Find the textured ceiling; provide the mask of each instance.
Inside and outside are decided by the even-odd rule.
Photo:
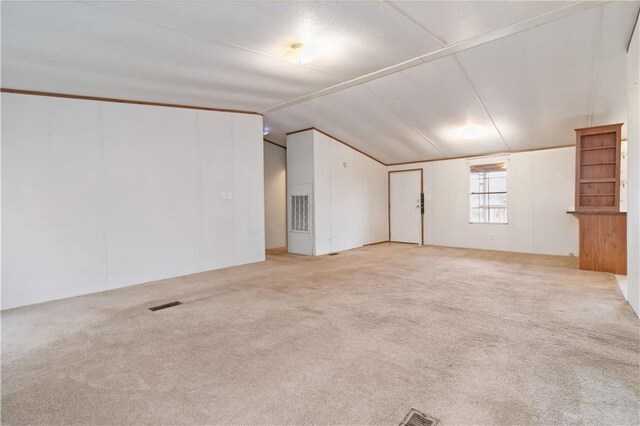
[[[284,144],[288,132],[310,127],[317,127],[386,163],[455,157],[573,144],[573,128],[626,121],[626,45],[640,6],[638,2],[584,3],[546,2],[373,2],[2,2],[2,87],[265,112],[265,125],[272,130],[267,139]],[[287,46],[296,41],[330,46],[329,50],[306,64],[298,64]],[[475,139],[466,139],[459,131],[469,124],[482,131]]]

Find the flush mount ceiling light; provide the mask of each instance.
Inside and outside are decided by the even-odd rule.
[[[443,139],[453,141],[469,141],[481,139],[489,137],[492,131],[492,128],[467,122],[466,124],[450,126],[442,128],[438,133]]]
[[[485,135],[487,132],[486,128],[473,124],[469,124],[459,129],[459,137],[469,140],[477,139]]]
[[[334,43],[330,43],[326,39],[321,43],[310,37],[308,40],[301,41],[299,40],[287,45],[285,55],[292,61],[302,64],[307,64],[321,57],[329,55],[334,49],[330,46]]]

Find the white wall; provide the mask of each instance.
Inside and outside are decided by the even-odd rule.
[[[628,261],[627,268],[627,293],[628,301],[640,317],[640,23],[637,22],[627,57],[628,61],[627,73],[628,85],[628,139],[627,146],[628,156],[627,165],[628,169],[627,232],[627,241],[628,245],[627,254]]]
[[[345,145],[321,133],[314,130],[314,176],[316,248],[315,255],[345,250],[369,244],[388,240],[387,211],[387,174],[386,167]]]
[[[265,232],[266,248],[278,248],[287,246],[287,233],[286,222],[287,218],[286,203],[286,150],[271,143],[264,142],[264,160],[265,164],[264,169],[265,195]]]
[[[289,231],[289,251],[294,253],[319,255],[359,247],[368,244],[387,240],[387,198],[386,167],[349,147],[315,130],[288,135],[287,142],[288,191],[312,190],[313,226],[311,235],[307,236]],[[296,245],[292,248],[292,239]]]
[[[309,213],[313,213],[313,206],[315,202],[313,194],[314,172],[314,147],[313,132],[301,132],[287,136],[286,167],[287,165],[287,201],[293,195],[310,195],[312,206]],[[308,233],[292,232],[287,226],[288,232],[288,252],[298,254],[309,255],[313,255],[314,249],[314,238],[313,229],[310,229]],[[287,219],[287,223],[290,223],[290,211],[288,211]],[[309,219],[313,223],[313,216]],[[286,207],[289,208],[289,200]]]
[[[388,167],[390,171],[414,168],[424,168],[425,213],[424,218],[425,244],[562,255],[578,254],[578,220],[565,212],[573,208],[574,194],[575,152],[574,148],[557,149],[515,153],[499,158],[508,160],[508,224],[469,224],[469,161],[465,159],[447,160]],[[487,157],[487,162],[497,161],[495,157]]]
[[[102,143],[100,132],[101,111],[98,103],[86,101],[66,101],[58,99],[2,94],[2,229],[2,308],[11,307],[102,290],[106,289],[104,211],[104,177]]]
[[[310,131],[314,139],[313,151],[314,161],[314,184],[313,188],[314,200],[314,255],[320,255],[329,253],[334,251],[332,247],[332,223],[334,215],[333,207],[332,184],[333,177],[332,150],[332,144],[323,140],[319,143],[319,139],[320,134],[314,131]],[[352,212],[351,214],[355,215],[358,213]]]
[[[191,253],[198,250],[197,173],[197,135],[196,114],[189,110],[175,110],[146,106],[107,103],[99,105],[102,115],[102,131],[95,133],[103,138],[104,147],[105,181],[107,288],[119,287],[174,276],[189,274],[197,269]],[[48,213],[43,210],[43,222],[50,227]],[[17,138],[7,140],[10,145],[21,141]],[[46,143],[46,138],[40,138],[36,143]]]
[[[228,266],[264,260],[264,232],[262,118],[252,115],[10,94],[2,94],[3,123],[2,132],[2,208],[2,305],[3,309]],[[222,200],[222,192],[233,195]]]

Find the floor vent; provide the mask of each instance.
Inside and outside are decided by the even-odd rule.
[[[156,306],[152,307],[149,308],[150,311],[155,311],[164,309],[169,308],[175,306],[181,305],[182,303],[178,301],[173,301],[175,302],[172,302]]]
[[[334,256],[340,254],[335,252],[333,253],[329,253],[329,256]]]
[[[434,426],[437,424],[438,420],[432,417],[427,416],[424,414],[414,409],[411,409],[405,418],[400,424],[400,426]]]

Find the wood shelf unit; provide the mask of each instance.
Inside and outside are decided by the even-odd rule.
[[[583,179],[582,178],[581,183],[590,183],[609,182],[615,182],[615,178],[599,178],[595,179]]]
[[[575,210],[567,212],[579,218],[579,255],[580,269],[610,272],[617,274],[626,274],[626,213],[619,211],[620,193],[621,129],[622,123],[576,130],[576,177]]]
[[[584,163],[580,165],[583,166],[594,166],[599,165],[612,164],[616,164],[616,162],[601,162],[599,163]]]
[[[576,177],[575,210],[619,211],[620,193],[621,124],[613,124],[604,126],[576,129]]]
[[[605,146],[601,147],[597,147],[581,148],[580,151],[587,151],[600,150],[604,150],[613,149],[616,147],[612,146]],[[584,130],[582,129],[577,129],[580,130]]]

